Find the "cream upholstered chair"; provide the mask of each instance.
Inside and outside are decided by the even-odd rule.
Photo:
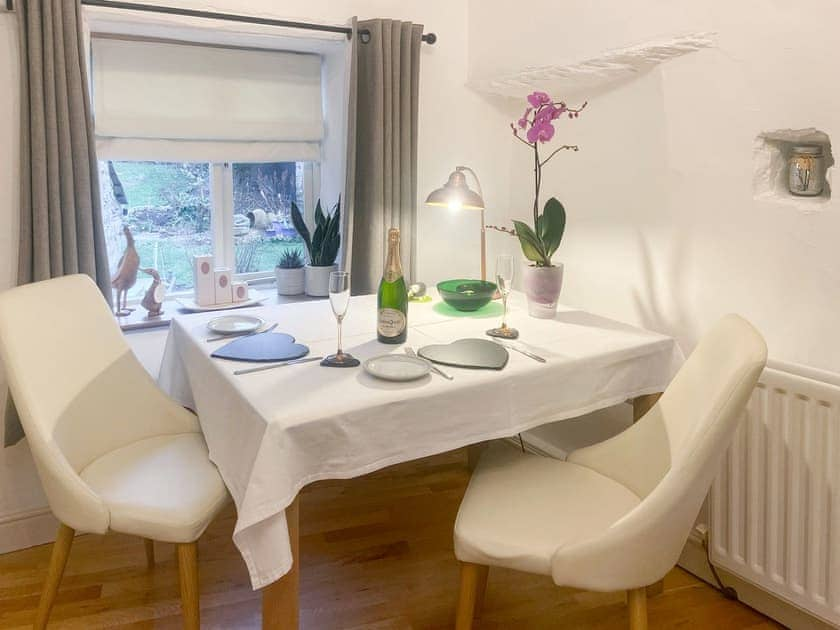
[[[470,629],[478,605],[483,599],[489,565],[551,576],[556,584],[596,591],[628,590],[631,629],[640,630],[647,627],[645,587],[659,581],[675,565],[744,408],[766,362],[766,345],[756,329],[737,315],[724,317],[701,341],[655,406],[632,427],[607,441],[572,452],[566,462],[525,454],[504,445],[493,446],[482,455],[467,489],[455,525],[455,553],[461,563],[461,588],[456,619],[457,630]]]
[[[136,535],[146,539],[147,560],[153,563],[154,541],[176,543],[185,628],[199,628],[198,578],[196,541],[229,498],[218,471],[211,462],[196,417],[163,394],[132,353],[99,290],[87,276],[75,275],[22,286],[0,293],[0,356],[51,510],[61,522],[34,626],[44,628],[56,595],[75,532],[100,533],[112,531]]]

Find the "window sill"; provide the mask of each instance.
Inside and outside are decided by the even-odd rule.
[[[175,299],[169,299],[164,302],[161,316],[149,318],[146,310],[138,304],[134,306],[135,310],[129,315],[116,318],[123,332],[135,332],[153,329],[168,327],[174,316],[190,313],[181,307]],[[272,285],[270,296],[261,304],[266,305],[273,305],[294,303],[326,299],[327,298],[313,297],[304,294],[293,296],[283,296],[277,295],[276,291]],[[223,309],[218,313],[227,313],[234,309]]]

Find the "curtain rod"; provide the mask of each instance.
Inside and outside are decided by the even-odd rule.
[[[82,5],[89,6],[148,12],[208,19],[213,19],[254,24],[345,34],[349,40],[352,35],[352,29],[348,27],[301,22],[258,17],[162,6],[112,0],[81,0]],[[422,34],[422,41],[432,45],[438,40],[435,33]],[[367,44],[370,40],[370,31],[362,28],[359,32],[361,42]],[[13,0],[5,0],[6,10],[14,11]]]

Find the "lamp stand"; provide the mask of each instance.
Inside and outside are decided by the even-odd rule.
[[[481,280],[486,282],[486,238],[485,215],[485,210],[481,209],[480,213],[481,223],[481,242],[480,246],[481,262]]]
[[[486,258],[486,238],[485,215],[485,209],[483,206],[480,211],[481,229],[480,253],[481,259],[480,258],[481,281],[487,281]],[[466,166],[457,166],[455,171],[466,172],[471,174],[476,183],[479,195],[483,201],[483,190],[479,179],[474,170]],[[498,295],[494,295],[494,299],[498,299]]]

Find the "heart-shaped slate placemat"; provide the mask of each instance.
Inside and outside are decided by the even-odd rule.
[[[508,351],[500,345],[488,340],[471,338],[456,341],[449,344],[429,345],[418,349],[419,356],[435,363],[459,367],[491,369],[501,370],[506,364],[509,358]]]
[[[295,343],[295,338],[285,333],[262,333],[264,334],[249,335],[234,340],[213,352],[211,356],[215,358],[254,362],[267,362],[284,361],[299,358],[308,354],[309,349],[306,345]]]

